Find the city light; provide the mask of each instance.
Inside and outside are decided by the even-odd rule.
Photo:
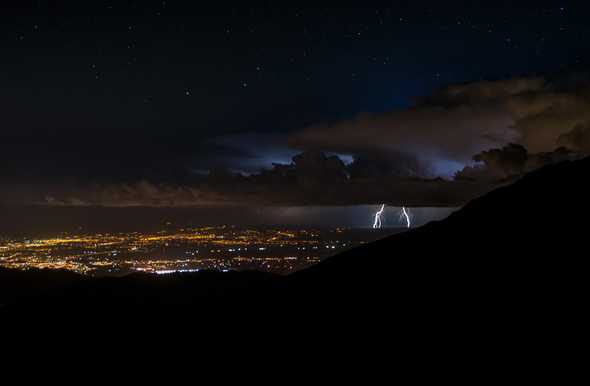
[[[67,270],[90,275],[107,275],[139,272],[163,275],[177,273],[186,273],[212,270],[223,272],[238,270],[258,270],[286,274],[305,268],[342,251],[375,239],[377,235],[370,232],[341,228],[317,230],[305,230],[270,229],[262,230],[242,229],[230,226],[221,226],[164,231],[149,233],[104,233],[80,235],[65,234],[58,237],[44,239],[0,240],[0,267],[19,269],[54,269]]]

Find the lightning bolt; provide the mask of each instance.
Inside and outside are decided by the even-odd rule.
[[[405,207],[402,207],[402,210],[400,214],[400,219],[405,219],[407,227],[408,228],[412,227],[411,226],[411,222],[410,217]]]
[[[385,204],[382,204],[381,209],[377,212],[375,214],[374,222],[373,227],[374,229],[378,229],[382,227],[382,222],[381,217],[383,213]]]

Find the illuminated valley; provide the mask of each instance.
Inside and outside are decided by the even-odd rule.
[[[280,274],[288,274],[315,264],[326,258],[342,251],[396,232],[396,230],[380,231],[338,228],[334,229],[297,229],[246,229],[230,226],[186,228],[148,233],[133,232],[129,233],[62,234],[55,238],[33,239],[0,239],[0,267],[18,269],[62,269],[90,275],[121,275],[134,272],[144,272],[158,274],[212,270],[224,272],[239,270],[255,270]]]

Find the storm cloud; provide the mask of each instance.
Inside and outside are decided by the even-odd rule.
[[[551,153],[529,154],[523,146],[511,144],[501,149],[484,151],[473,158],[481,163],[463,168],[453,179],[410,177],[401,175],[395,170],[383,169],[369,161],[362,159],[347,165],[336,156],[328,156],[320,152],[306,152],[295,156],[290,164],[276,164],[270,169],[257,174],[246,176],[225,171],[215,171],[183,183],[141,181],[125,183],[91,183],[39,185],[32,191],[29,185],[3,190],[2,201],[15,204],[35,204],[57,206],[147,206],[165,207],[233,205],[351,205],[383,203],[396,206],[433,207],[456,207],[496,187],[514,180],[527,171],[555,162],[577,158],[579,154],[563,148]]]
[[[584,139],[590,120],[590,87],[586,81],[567,83],[537,77],[523,78],[495,81],[485,81],[459,85],[451,85],[417,101],[414,105],[405,110],[395,110],[381,114],[362,114],[354,119],[333,124],[311,126],[291,136],[291,145],[301,149],[319,149],[356,155],[370,152],[403,154],[406,159],[414,158],[416,163],[422,165],[421,176],[451,175],[469,164],[475,154],[515,143],[522,145],[531,153],[550,152],[561,146],[571,147],[575,150],[587,151]]]
[[[498,186],[517,179],[525,173],[548,164],[582,157],[590,153],[590,85],[584,79],[566,82],[533,77],[496,81],[485,81],[446,87],[418,100],[409,108],[377,114],[361,114],[356,118],[329,124],[320,124],[289,132],[283,139],[264,142],[259,134],[245,134],[226,139],[209,140],[191,143],[180,133],[176,136],[171,133],[159,140],[137,133],[96,139],[88,148],[80,137],[55,138],[47,136],[25,146],[19,142],[18,135],[3,138],[0,173],[0,203],[64,206],[201,206],[247,204],[260,205],[340,205],[385,203],[397,206],[458,206]],[[257,172],[242,173],[234,164],[259,165],[276,159],[280,160]],[[281,161],[284,154],[295,155],[290,162]],[[266,158],[257,153],[257,143],[267,154]],[[344,162],[342,155],[352,156],[352,161]]]

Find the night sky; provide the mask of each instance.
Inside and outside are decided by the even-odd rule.
[[[3,54],[0,73],[2,116],[0,128],[0,202],[11,204],[108,205],[185,205],[236,202],[336,205],[386,202],[419,206],[457,206],[501,181],[547,162],[584,155],[589,147],[588,84],[590,6],[585,1],[438,1],[303,3],[252,2],[138,1],[37,1],[2,3],[0,17]]]

